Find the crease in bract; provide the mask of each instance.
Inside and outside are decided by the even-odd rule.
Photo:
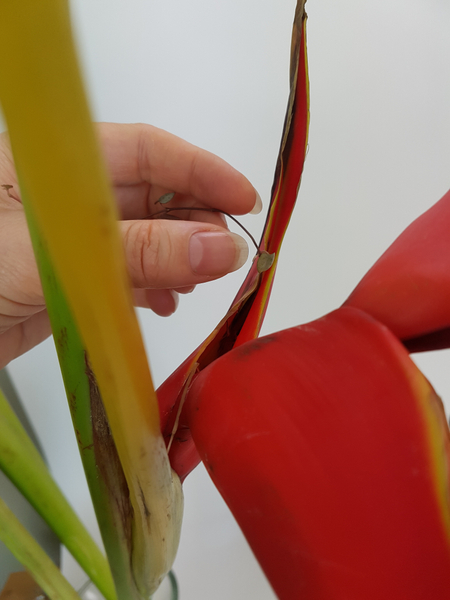
[[[258,336],[267,308],[281,245],[296,201],[306,154],[309,122],[309,87],[306,44],[306,25],[305,0],[298,0],[294,21],[291,47],[290,92],[268,213],[258,251],[275,255],[273,265],[263,273],[258,273],[257,260],[253,263],[227,314],[210,335],[159,388],[157,392],[161,418],[161,427],[170,450],[171,465],[182,479],[198,464],[199,459],[183,416],[182,399],[186,397],[186,385],[194,380],[197,373],[232,348]]]

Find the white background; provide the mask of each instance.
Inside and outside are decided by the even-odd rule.
[[[299,201],[286,239],[264,328],[265,333],[314,319],[340,305],[370,266],[409,222],[439,199],[450,187],[450,35],[450,5],[448,0],[379,0],[375,2],[356,0],[309,0],[307,4],[311,95],[311,123],[309,148]],[[296,0],[72,0],[74,20],[95,119],[122,122],[148,122],[168,130],[223,157],[251,179],[267,207],[287,98],[290,31]],[[181,547],[175,565],[183,600],[267,600],[275,598],[226,508],[201,467],[185,483],[186,507]],[[10,370],[46,450],[52,472],[90,529],[96,532],[52,344],[50,340],[12,364]],[[191,296],[182,297],[178,314],[166,320],[147,313],[140,314],[155,381],[158,385],[199,344],[225,313],[246,271],[247,267],[221,281],[199,287]],[[450,398],[450,355],[445,351],[420,357],[420,364],[443,398]],[[76,587],[82,584],[85,577],[66,555],[63,568]],[[243,218],[243,222],[258,238],[264,216]]]

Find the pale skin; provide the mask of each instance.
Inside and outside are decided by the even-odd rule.
[[[160,316],[169,316],[177,309],[178,295],[191,292],[197,284],[216,279],[242,266],[248,255],[247,243],[240,237],[229,232],[225,221],[220,213],[187,210],[177,213],[178,220],[150,220],[146,217],[162,209],[156,202],[166,192],[176,192],[169,206],[214,208],[235,215],[260,212],[261,202],[251,183],[241,174],[220,158],[164,131],[148,125],[99,124],[98,129],[99,138],[114,189],[121,219],[120,224],[128,267],[134,291],[136,305],[151,309]],[[8,191],[0,187],[0,368],[41,342],[50,335],[50,327],[24,214],[7,135],[0,134],[0,185],[13,185]]]

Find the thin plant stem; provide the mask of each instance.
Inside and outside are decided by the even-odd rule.
[[[6,545],[21,564],[30,572],[37,583],[51,600],[80,600],[79,596],[45,552],[21,523],[2,499],[0,499],[0,539]]]
[[[22,493],[58,536],[77,561],[104,594],[108,600],[115,600],[116,597],[109,567],[106,559],[66,499],[51,475],[45,463],[17,417],[0,390],[0,468]]]

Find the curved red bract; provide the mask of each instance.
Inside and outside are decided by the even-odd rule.
[[[344,305],[361,309],[389,327],[399,338],[406,341],[410,340],[409,346],[413,349],[428,350],[450,346],[450,190],[439,201],[410,225],[394,242],[363,278]]]
[[[157,390],[161,419],[161,428],[167,443],[171,444],[169,455],[172,467],[183,480],[200,461],[189,431],[182,406],[187,389],[197,373],[232,348],[258,336],[264,317],[271,291],[279,252],[297,197],[306,153],[309,122],[309,89],[306,44],[306,15],[304,11],[305,0],[299,0],[294,21],[291,55],[291,87],[268,213],[261,240],[259,250],[275,254],[275,260],[271,268],[262,273],[258,273],[256,260],[252,265],[227,314],[211,334]],[[179,418],[174,436],[174,426]]]
[[[450,587],[449,432],[441,404],[433,390],[409,358],[408,353],[388,329],[357,309],[343,308],[312,323],[255,340],[229,352],[200,373],[192,386],[187,405],[192,436],[212,479],[232,511],[279,598],[318,600],[442,599],[448,597]]]
[[[450,192],[405,230],[365,276],[342,308],[312,323],[257,339],[271,290],[279,250],[295,201],[305,158],[309,116],[304,1],[299,0],[294,27],[292,85],[268,216],[259,248],[277,255],[272,269],[259,275],[254,263],[225,318],[198,349],[158,389],[162,430],[169,445],[171,465],[183,480],[201,459],[232,511],[279,598],[317,600],[423,600],[447,598],[450,588],[449,430],[440,400],[410,359],[407,351],[450,346]]]

